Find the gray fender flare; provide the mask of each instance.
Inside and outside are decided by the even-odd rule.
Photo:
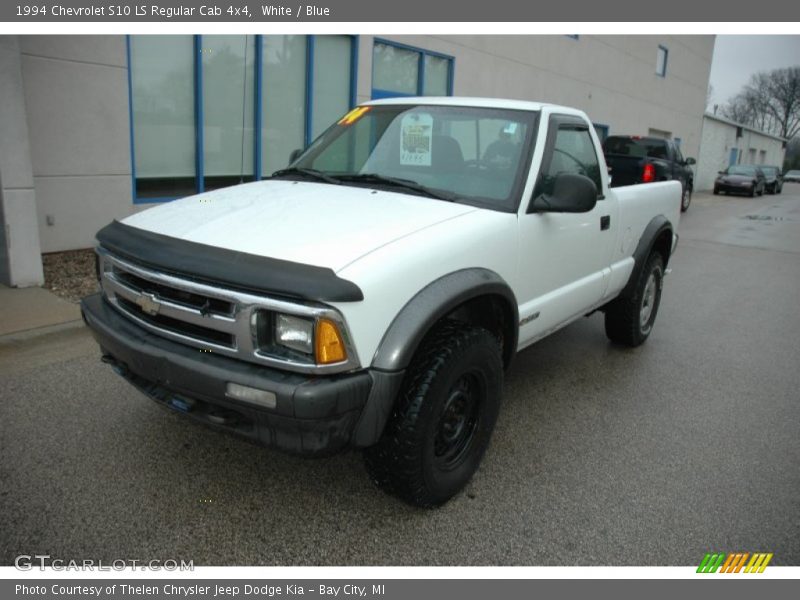
[[[481,268],[471,268],[454,272],[433,281],[411,298],[396,316],[384,335],[373,358],[370,371],[374,383],[353,435],[353,445],[360,447],[368,446],[377,442],[381,435],[390,415],[405,372],[424,337],[436,323],[454,309],[468,301],[483,296],[498,296],[504,299],[511,313],[506,332],[504,359],[508,363],[516,350],[519,320],[517,300],[510,286],[494,271]]]
[[[670,231],[670,251],[672,242],[672,225],[668,219],[662,215],[658,215],[651,220],[646,227],[634,251],[633,256],[635,263],[628,282],[618,297],[629,297],[633,292],[637,281],[641,272],[659,237],[666,231]],[[669,259],[668,253],[664,258],[665,267]]]

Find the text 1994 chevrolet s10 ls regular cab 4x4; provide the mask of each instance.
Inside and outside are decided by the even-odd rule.
[[[405,98],[369,102],[348,113],[293,160],[289,167],[264,180],[189,197],[114,222],[98,232],[98,271],[102,292],[82,300],[82,312],[108,363],[141,391],[165,406],[272,447],[311,455],[363,447],[370,477],[384,489],[415,505],[441,505],[466,485],[480,463],[500,409],[504,370],[518,351],[591,311],[603,310],[607,335],[616,343],[636,347],[649,336],[659,307],[665,270],[677,240],[682,188],[677,181],[610,188],[600,143],[585,113],[571,108],[520,101],[456,98]]]

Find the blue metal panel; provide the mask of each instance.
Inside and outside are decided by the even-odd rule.
[[[162,197],[141,197],[136,199],[135,204],[139,204],[158,203],[169,202],[183,197],[185,196],[164,196]]]
[[[305,106],[306,110],[305,117],[305,130],[304,141],[306,147],[311,143],[313,119],[312,111],[313,105],[313,88],[314,66],[314,54],[315,40],[313,35],[307,35],[307,55],[306,84],[306,89]]]
[[[410,97],[414,94],[408,94],[399,92],[395,92],[390,90],[385,90],[373,88],[371,97],[376,100],[385,98],[406,97]]]
[[[455,93],[453,91],[454,87],[454,80],[455,62],[455,58],[450,58],[449,61],[448,77],[447,90],[448,95],[451,96]]]
[[[132,179],[132,202],[137,205],[136,174],[135,149],[134,130],[134,113],[132,93],[131,51],[131,44],[130,35],[126,35],[126,48],[127,70],[129,113],[130,147],[131,173]]]
[[[262,179],[262,137],[263,115],[262,111],[263,67],[263,40],[261,35],[255,35],[255,67],[256,71],[255,76],[255,103],[254,110],[255,122],[254,141],[255,145],[254,154],[254,176],[256,181]]]
[[[359,36],[355,35],[351,35],[351,50],[350,93],[350,99],[349,106],[351,109],[355,107],[357,103],[357,88],[358,66],[359,42]]]
[[[417,95],[422,96],[425,94],[425,52],[420,52],[418,60],[418,70],[417,91]]]
[[[195,62],[195,132],[196,142],[195,155],[196,173],[195,175],[197,192],[204,192],[204,144],[203,91],[202,48],[202,36],[197,34],[194,38]]]

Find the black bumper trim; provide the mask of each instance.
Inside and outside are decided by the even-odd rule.
[[[363,292],[355,283],[338,277],[332,269],[244,253],[174,238],[129,226],[115,220],[97,233],[97,239],[102,246],[122,258],[173,274],[216,285],[224,285],[251,293],[272,294],[313,301],[346,302],[363,300]]]
[[[140,390],[163,405],[182,412],[193,418],[247,437],[262,444],[301,454],[313,455],[330,453],[350,445],[354,429],[370,394],[372,379],[368,371],[325,377],[311,377],[247,363],[184,346],[148,332],[122,316],[102,298],[99,293],[84,299],[81,303],[83,317],[107,358],[119,373]],[[270,409],[225,397],[227,381],[274,392],[276,396],[276,408]],[[179,410],[191,404],[191,410]]]

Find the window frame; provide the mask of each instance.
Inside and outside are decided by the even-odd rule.
[[[378,37],[374,37],[372,48],[371,85],[371,100],[387,98],[424,96],[425,88],[425,57],[430,56],[448,61],[447,96],[453,96],[455,64],[455,57],[442,53]],[[381,44],[416,53],[418,54],[417,86],[415,94],[406,94],[374,87],[375,75],[375,68],[374,53],[376,44]]]
[[[202,35],[192,35],[194,58],[193,86],[194,91],[195,160],[195,193],[202,193],[205,189],[204,141],[203,110],[204,104],[202,50]],[[253,123],[254,127],[253,177],[256,182],[263,178],[262,163],[262,140],[264,87],[263,82],[263,41],[264,35],[256,34],[254,46],[255,55],[254,66],[254,89],[255,99]],[[135,141],[134,136],[133,83],[131,55],[131,34],[126,35],[126,66],[127,70],[132,201],[133,205],[164,203],[187,196],[173,196],[141,197],[137,196]],[[315,35],[306,36],[306,51],[305,78],[306,84],[304,108],[305,112],[304,135],[304,142],[307,147],[312,141],[314,53]],[[350,79],[348,104],[350,109],[355,107],[357,100],[357,86],[359,43],[359,35],[337,34],[347,36],[351,42],[350,65],[349,71]]]
[[[598,164],[598,175],[600,182],[597,191],[597,201],[605,200],[605,184],[602,171],[602,163],[600,159],[600,152],[595,142],[595,136],[592,136],[590,129],[593,129],[593,124],[588,123],[576,115],[571,115],[560,113],[550,113],[548,120],[548,130],[536,180],[526,211],[528,215],[536,212],[533,207],[535,200],[542,192],[544,174],[550,169],[559,130],[563,127],[569,127],[578,130],[585,130],[593,147]]]

